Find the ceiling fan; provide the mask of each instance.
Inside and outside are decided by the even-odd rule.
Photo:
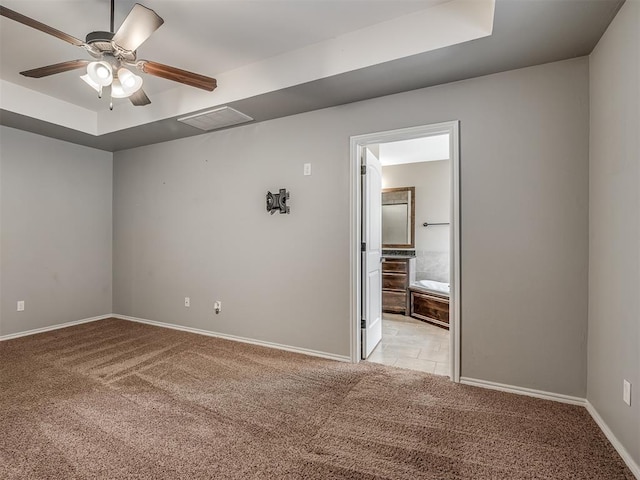
[[[96,91],[101,99],[104,86],[110,88],[110,109],[113,109],[113,98],[128,98],[134,106],[143,106],[152,103],[142,89],[143,79],[126,67],[133,67],[142,72],[212,92],[217,87],[216,79],[148,60],[137,59],[137,50],[165,21],[152,10],[136,3],[117,31],[114,33],[114,16],[115,0],[111,0],[110,32],[96,31],[88,33],[85,42],[31,18],[0,5],[0,15],[55,37],[86,50],[96,60],[92,61],[79,59],[50,65],[20,72],[23,76],[39,78],[82,68],[86,68],[86,74],[80,77]]]

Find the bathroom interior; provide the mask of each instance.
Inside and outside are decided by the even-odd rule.
[[[382,143],[374,147],[382,166],[382,309],[383,329],[382,340],[367,359],[369,361],[441,375],[450,375],[449,306],[450,263],[451,163],[449,148],[449,135],[439,135],[403,141]]]

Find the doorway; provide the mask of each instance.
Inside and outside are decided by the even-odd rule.
[[[459,357],[460,347],[460,227],[460,197],[458,121],[441,123],[351,137],[351,274],[351,310],[352,314],[351,345],[351,358],[354,363],[363,358],[379,355],[385,341],[380,332],[386,330],[389,335],[397,334],[400,328],[432,336],[427,342],[433,349],[435,341],[448,344],[439,355],[443,365],[447,364],[447,372],[441,368],[433,373],[445,374],[455,381],[459,381],[460,373]],[[440,150],[432,160],[448,160],[446,167],[441,163],[439,170],[446,168],[449,184],[447,208],[448,218],[424,218],[424,212],[412,219],[415,226],[411,229],[411,217],[399,195],[407,195],[415,202],[416,193],[399,192],[401,180],[395,180],[392,205],[388,208],[389,216],[402,211],[408,224],[406,239],[396,235],[391,244],[387,240],[387,245],[396,249],[382,248],[375,235],[382,237],[382,232],[372,235],[371,230],[381,229],[380,221],[375,219],[382,216],[381,177],[376,188],[376,175],[368,179],[365,166],[382,157],[382,164],[389,163],[391,147],[406,147],[418,145],[437,145]],[[425,278],[425,259],[415,257],[426,253],[416,247],[416,241],[428,234],[437,237],[446,230],[448,234],[448,271],[432,272],[427,275],[443,278]],[[425,317],[420,313],[421,291],[415,279],[420,280],[443,280],[448,289],[448,335],[439,322],[437,304]],[[390,262],[388,267],[401,273],[386,274],[382,272],[382,258]],[[381,284],[392,280],[391,290],[378,295]],[[384,295],[388,302],[383,316],[381,310]],[[424,203],[426,189],[417,195]],[[416,260],[420,261],[420,273],[416,276]],[[397,366],[411,368],[409,364],[401,362]],[[405,163],[417,163],[419,159],[415,158]],[[427,290],[428,297],[439,297]],[[413,338],[413,342],[420,342],[420,338]],[[446,350],[449,358],[443,359]],[[410,284],[416,287],[409,289]]]

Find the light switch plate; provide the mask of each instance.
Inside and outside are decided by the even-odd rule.
[[[626,404],[630,406],[631,404],[631,383],[625,379],[624,381],[623,379],[623,400]]]

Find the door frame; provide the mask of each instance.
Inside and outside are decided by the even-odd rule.
[[[369,201],[361,201],[362,229],[361,227],[362,243],[361,253],[362,271],[361,281],[363,286],[360,291],[363,297],[361,302],[362,314],[362,320],[360,340],[362,349],[360,358],[365,358],[369,356],[382,340],[382,222],[381,201],[376,205]],[[361,165],[366,169],[366,175],[361,175],[362,198],[368,199],[377,197],[381,198],[382,188],[382,166],[378,157],[368,147],[362,150]],[[378,292],[373,291],[372,280],[377,286]],[[374,172],[378,178],[373,178]]]
[[[460,284],[461,278],[460,199],[459,120],[359,135],[350,137],[350,277],[350,355],[352,363],[360,362],[361,342],[360,332],[361,326],[361,271],[362,267],[361,256],[361,157],[363,148],[374,144],[406,140],[448,133],[450,135],[451,169],[451,190],[450,207],[451,211],[450,250],[450,350],[451,360],[450,379],[456,382],[460,382]]]

